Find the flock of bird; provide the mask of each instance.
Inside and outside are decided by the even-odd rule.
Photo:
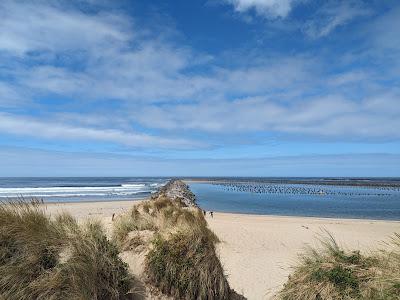
[[[221,186],[225,191],[246,192],[262,194],[289,194],[312,195],[332,195],[355,196],[385,196],[392,195],[393,192],[400,191],[400,187],[362,187],[358,186],[356,187],[348,186],[344,187],[330,186],[295,184],[281,184],[261,183],[239,182],[212,182],[213,185]]]

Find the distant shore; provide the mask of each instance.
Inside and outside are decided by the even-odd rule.
[[[186,182],[193,182],[224,183],[236,182],[237,183],[255,183],[278,184],[299,184],[322,185],[352,186],[377,187],[381,187],[400,188],[400,178],[321,178],[278,178],[256,177],[234,177],[230,178],[224,177],[217,177],[213,178],[207,177],[202,177],[196,178],[192,177],[187,178],[181,179]]]
[[[332,233],[340,243],[347,247],[367,251],[383,247],[383,241],[395,232],[400,232],[400,222],[358,219],[344,219],[305,217],[293,217],[262,215],[256,215],[214,212],[213,219],[208,213],[206,217],[210,227],[221,240],[218,250],[231,286],[237,291],[242,293],[250,299],[268,299],[273,293],[277,291],[286,280],[291,271],[290,267],[295,264],[297,255],[306,244],[317,245],[317,236],[324,229]],[[93,202],[53,203],[45,204],[45,211],[52,215],[62,212],[69,212],[82,223],[88,218],[95,218],[102,221],[107,231],[110,232],[113,214],[117,215],[129,209],[141,200],[132,201],[109,201]]]

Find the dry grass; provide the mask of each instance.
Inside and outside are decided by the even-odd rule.
[[[38,204],[28,204],[22,203],[0,204],[0,299],[132,299],[132,279],[127,270],[127,266],[119,259],[117,247],[107,239],[100,224],[95,222],[90,222],[80,227],[70,215],[61,215],[54,219],[47,216]]]
[[[223,271],[222,266],[216,254],[215,245],[218,241],[216,235],[208,228],[207,223],[201,210],[195,207],[188,207],[181,201],[177,200],[173,201],[163,195],[154,200],[144,202],[134,207],[129,214],[122,216],[116,220],[115,225],[114,237],[119,245],[126,249],[126,245],[131,245],[137,243],[129,241],[130,237],[138,238],[136,234],[131,236],[130,231],[146,231],[150,230],[154,232],[154,236],[148,243],[146,249],[148,250],[145,261],[145,271],[147,282],[164,293],[170,295],[175,299],[240,299],[240,296],[234,295],[230,288]]]
[[[149,280],[163,292],[171,295],[177,299],[230,299],[230,288],[224,275],[222,267],[218,258],[215,253],[213,241],[208,238],[203,232],[188,231],[184,232],[176,232],[167,237],[157,236],[153,242],[153,249],[148,253],[146,261],[146,270]]]
[[[286,300],[351,299],[391,300],[400,299],[400,235],[394,236],[386,249],[367,256],[362,254],[358,251],[346,251],[341,248],[329,233],[325,238],[321,239],[322,246],[320,249],[308,248],[300,257],[300,264],[295,268],[294,272],[289,278],[283,289],[279,292],[276,298]]]
[[[191,229],[195,227],[207,231],[210,236],[214,239],[218,238],[208,229],[207,224],[202,213],[198,208],[192,207],[186,207],[184,203],[177,200],[173,201],[163,196],[157,199],[143,202],[133,207],[129,213],[120,216],[115,220],[114,225],[113,237],[117,244],[122,245],[126,242],[129,232],[136,231],[150,230],[160,234],[165,235],[175,231],[182,230]]]

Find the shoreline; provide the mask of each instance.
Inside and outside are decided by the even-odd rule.
[[[307,216],[295,215],[279,215],[269,214],[243,213],[233,212],[217,211],[213,211],[214,214],[222,215],[237,216],[243,216],[241,217],[249,216],[257,218],[257,217],[261,218],[268,217],[266,218],[289,219],[293,218],[300,219],[310,220],[329,221],[327,220],[334,221],[342,221],[361,222],[365,221],[370,222],[383,222],[398,223],[400,226],[400,220],[390,219],[379,219],[357,218],[352,218],[330,217]]]
[[[115,200],[105,199],[106,200],[97,199],[93,200],[73,201],[44,201],[43,203],[39,203],[42,205],[51,204],[49,205],[60,204],[65,204],[92,203],[103,203],[122,202],[126,202],[141,201],[149,199],[150,198],[142,198],[126,199],[116,198]]]
[[[400,220],[394,219],[382,219],[360,218],[355,217],[353,218],[341,217],[331,216],[333,217],[325,216],[316,216],[294,215],[268,214],[249,213],[241,212],[229,211],[213,210],[213,214],[230,215],[248,216],[261,217],[286,218],[300,218],[304,219],[325,220],[339,220],[356,221],[354,222],[360,221],[383,222],[391,222],[400,224]],[[79,201],[67,202],[46,202],[39,204],[44,206],[48,205],[52,206],[59,205],[68,205],[91,204],[104,204],[108,205],[114,203],[114,204],[130,202],[129,203],[135,202],[139,202],[151,199],[149,198],[139,198],[137,199],[129,199],[107,200]],[[209,214],[210,209],[205,211]],[[203,209],[200,205],[199,209]]]

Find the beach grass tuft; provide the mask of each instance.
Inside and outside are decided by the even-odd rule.
[[[132,288],[132,279],[127,270],[127,266],[118,256],[118,248],[106,238],[101,224],[97,222],[88,222],[83,225],[78,225],[74,218],[67,214],[63,214],[51,219],[39,204],[18,202],[19,203],[4,203],[0,205],[0,299],[133,299]]]
[[[294,269],[294,273],[289,276],[288,280],[281,291],[277,294],[276,298],[284,300],[351,299],[390,300],[400,299],[400,236],[395,234],[385,249],[368,255],[361,254],[359,251],[347,251],[340,247],[332,235],[328,233],[321,239],[321,247],[317,249],[309,247],[300,255],[300,262]]]
[[[153,247],[147,256],[146,263],[146,270],[149,280],[162,291],[173,296],[178,299],[230,299],[230,289],[225,276],[220,262],[215,253],[214,242],[203,232],[194,230],[173,233],[166,237],[158,234],[153,241]]]

